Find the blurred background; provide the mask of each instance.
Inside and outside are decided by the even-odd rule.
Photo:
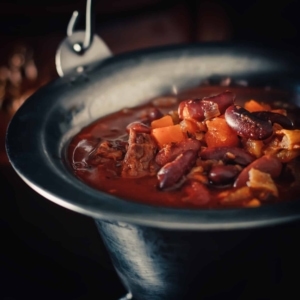
[[[0,0],[0,237],[0,300],[30,299],[97,299],[119,299],[125,292],[110,264],[109,259],[92,219],[72,212],[51,203],[30,190],[15,174],[8,162],[4,146],[5,133],[9,120],[30,94],[43,85],[57,77],[54,61],[56,49],[66,34],[66,28],[73,10],[85,11],[85,0],[68,1],[64,0],[44,0],[37,3],[33,0],[17,1]],[[262,44],[281,45],[298,49],[300,22],[298,15],[298,1],[253,1],[221,0],[203,1],[135,0],[111,1],[95,0],[96,32],[107,44],[111,50],[115,54],[142,48],[170,44],[217,41],[251,41]],[[84,17],[82,23],[78,25],[78,29],[84,29]]]

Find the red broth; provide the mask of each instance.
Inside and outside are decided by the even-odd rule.
[[[274,134],[283,128],[274,121],[266,121],[266,134],[258,141],[244,133],[227,125],[230,119],[230,111],[226,106],[226,111],[219,105],[220,110],[219,115],[210,106],[208,115],[195,121],[190,110],[183,113],[188,127],[184,129],[184,139],[195,140],[196,148],[190,151],[194,146],[177,150],[173,147],[181,141],[170,141],[170,151],[175,155],[170,162],[157,164],[157,154],[165,149],[164,138],[169,139],[169,135],[161,136],[160,129],[169,126],[170,118],[173,122],[171,136],[177,136],[178,123],[182,131],[182,115],[178,114],[179,103],[187,99],[201,99],[194,102],[200,103],[203,97],[224,93],[227,88],[215,87],[197,87],[180,93],[176,96],[159,97],[142,106],[124,109],[99,119],[81,130],[70,142],[67,153],[69,163],[75,176],[93,188],[129,200],[154,205],[173,207],[201,208],[257,207],[264,204],[297,199],[300,191],[299,175],[300,165],[300,142],[293,145],[293,151],[286,150],[283,157],[275,148]],[[294,135],[300,141],[300,133],[296,117],[300,110],[287,102],[291,96],[288,92],[273,90],[249,88],[229,88],[230,92],[235,95],[234,106],[230,107],[236,111],[243,103],[248,102],[247,107],[257,111],[257,102],[263,109],[281,114],[287,113],[288,118],[294,122]],[[131,169],[133,162],[126,155],[128,148],[140,150],[138,143],[142,144],[153,157],[142,156],[148,167],[136,172]],[[270,160],[269,165],[279,160],[280,170],[267,170],[263,168],[256,172],[261,167],[254,166],[251,171],[253,182],[242,180],[240,175],[247,166],[267,155]],[[222,153],[221,158],[205,152],[216,147],[235,147],[247,152],[252,158],[251,162],[242,162],[232,157],[237,153]],[[144,138],[136,137],[134,145],[128,144],[129,132],[126,127],[135,121],[139,122],[129,126],[136,132]],[[185,171],[178,170],[175,159],[185,166]],[[222,135],[227,134],[230,140],[222,141]],[[155,136],[155,127],[158,123],[158,131],[159,135]],[[173,178],[177,173],[182,173],[179,179]],[[260,181],[268,182],[266,186],[261,186]],[[269,177],[264,174],[276,172]],[[172,116],[164,119],[160,118],[166,115]],[[271,125],[272,135],[268,134]],[[251,98],[257,101],[250,103]],[[159,122],[152,122],[157,118]],[[178,139],[182,138],[179,132]]]

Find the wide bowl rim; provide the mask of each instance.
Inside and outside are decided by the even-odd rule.
[[[77,178],[72,179],[66,166],[66,173],[57,175],[57,171],[45,166],[45,154],[40,144],[35,150],[33,143],[38,142],[32,138],[32,145],[22,148],[17,145],[25,145],[28,140],[28,135],[34,136],[36,131],[44,130],[43,125],[38,123],[44,118],[37,117],[35,127],[29,126],[22,134],[18,133],[24,126],[28,112],[33,111],[37,106],[40,98],[54,90],[64,89],[71,79],[67,77],[55,80],[39,90],[25,102],[12,119],[8,127],[6,139],[6,149],[11,164],[19,176],[34,190],[47,199],[70,210],[99,219],[110,221],[123,222],[168,229],[189,230],[223,230],[249,228],[267,226],[289,222],[300,218],[300,201],[293,201],[263,206],[258,208],[207,210],[199,210],[153,206],[134,202],[129,202],[93,189],[79,182]],[[130,59],[134,56],[145,57],[170,51],[178,51],[193,48],[202,50],[208,47],[212,47],[219,51],[235,49],[246,44],[228,43],[199,43],[194,44],[157,47],[149,49],[144,49],[111,57],[91,70],[90,77],[94,71],[123,60]],[[41,158],[38,168],[34,171],[29,161],[32,155],[37,159]],[[271,53],[272,49],[254,45],[255,48]],[[47,109],[51,108],[51,104],[47,103],[41,112],[46,114]],[[40,175],[47,171],[47,178]],[[60,182],[65,179],[63,188]]]

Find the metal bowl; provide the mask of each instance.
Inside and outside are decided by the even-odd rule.
[[[290,89],[298,89],[298,81],[299,60],[291,54],[245,45],[218,45],[204,44],[202,45],[170,47],[135,52],[107,59],[84,74],[75,78],[70,76],[59,79],[41,89],[28,100],[16,114],[9,126],[7,136],[7,152],[10,160],[17,173],[35,190],[46,198],[69,209],[100,219],[126,221],[132,223],[168,228],[195,229],[237,228],[259,226],[274,223],[280,223],[299,218],[300,202],[287,203],[250,210],[246,209],[220,210],[196,210],[163,208],[129,202],[93,189],[74,177],[68,169],[64,161],[64,149],[69,139],[87,125],[100,117],[125,107],[137,106],[153,97],[198,84],[202,81],[214,75],[221,76],[228,76],[235,80],[239,79],[248,81],[250,85],[268,85],[284,87]]]
[[[27,100],[15,115],[8,128],[6,144],[10,161],[15,170],[28,185],[47,199],[72,210],[95,218],[109,250],[116,268],[124,284],[137,299],[186,299],[188,287],[210,295],[219,287],[220,295],[226,295],[220,284],[209,289],[201,289],[196,279],[203,281],[203,270],[210,264],[224,275],[226,268],[238,271],[240,276],[228,276],[225,281],[231,287],[244,278],[249,278],[253,266],[261,267],[267,260],[261,261],[263,253],[272,246],[276,247],[277,239],[275,225],[290,229],[290,225],[300,219],[300,201],[293,201],[251,209],[199,210],[166,208],[131,202],[96,190],[86,185],[74,176],[65,162],[65,148],[69,140],[85,126],[102,116],[126,107],[137,106],[156,96],[194,86],[211,77],[229,77],[235,81],[247,81],[250,86],[268,86],[285,89],[293,92],[295,96],[292,101],[299,104],[300,60],[295,53],[277,48],[267,48],[244,44],[196,44],[144,50],[108,58],[101,62],[92,66],[80,75],[70,75],[59,79],[44,87]],[[242,261],[231,255],[224,264],[224,255],[229,251],[236,253],[234,249],[245,252]],[[241,262],[251,261],[253,253],[260,253],[258,260],[246,266]],[[278,251],[271,256],[270,265],[274,266],[273,259],[283,256]],[[210,255],[200,259],[196,253],[205,253]],[[187,279],[181,283],[176,276]],[[197,266],[199,272],[190,272]],[[269,275],[273,273],[272,268],[265,274]],[[214,280],[213,274],[209,273],[210,279]],[[251,244],[255,247],[249,252]],[[247,243],[242,242],[247,236]],[[203,247],[202,240],[208,247]]]

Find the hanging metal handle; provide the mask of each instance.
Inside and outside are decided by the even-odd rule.
[[[93,14],[94,9],[92,0],[87,0],[86,6],[85,23],[85,35],[83,43],[77,43],[73,45],[73,50],[76,52],[81,54],[88,50],[93,42],[93,40],[95,29],[95,23],[94,12]],[[79,12],[78,11],[74,11],[68,25],[67,30],[67,36],[69,37],[73,35],[74,33],[74,29],[78,21],[79,16]]]
[[[57,72],[61,77],[73,73],[81,73],[86,70],[87,66],[100,61],[112,55],[111,52],[102,39],[95,34],[95,22],[93,4],[92,0],[87,0],[86,6],[85,25],[85,31],[75,31],[76,24],[78,23],[78,19],[80,15],[78,11],[74,11],[67,27],[67,37],[62,42],[58,48],[55,59]]]

